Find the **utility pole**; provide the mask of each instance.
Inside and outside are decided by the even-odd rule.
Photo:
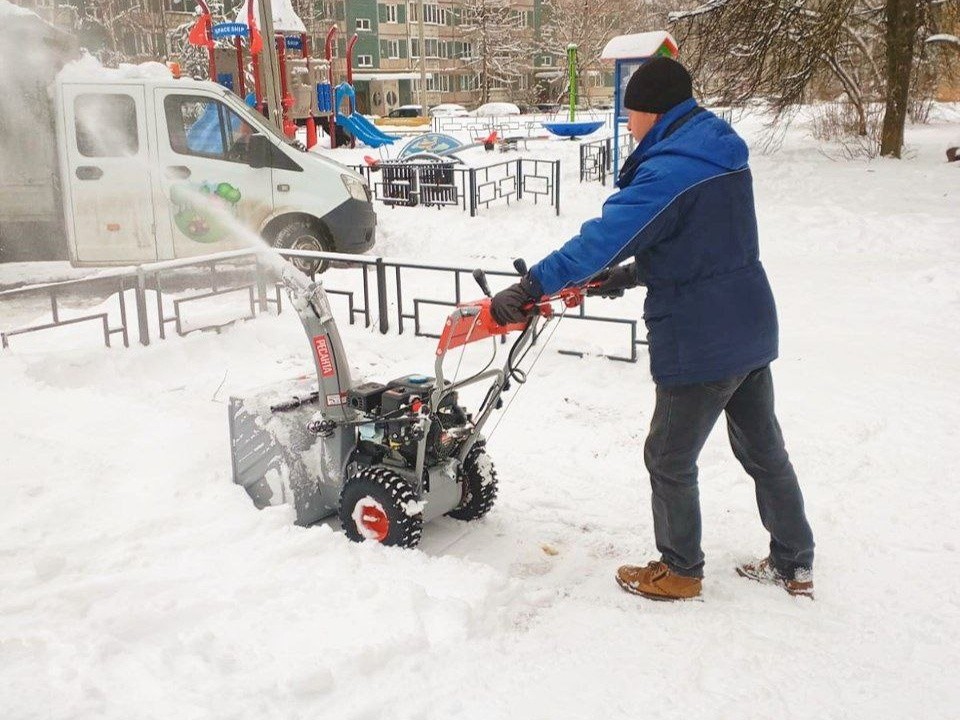
[[[418,28],[420,59],[420,94],[421,116],[426,118],[428,112],[427,105],[426,66],[425,68],[426,55],[424,25],[424,0],[418,0]]]
[[[167,43],[166,32],[165,5],[167,0],[159,0],[160,6],[160,20],[161,28],[162,50],[162,56],[164,61],[169,60],[169,52]]]
[[[259,24],[262,31],[263,47],[261,54],[260,67],[264,76],[264,96],[268,106],[269,118],[274,124],[282,135],[283,131],[282,112],[280,93],[280,82],[277,58],[276,37],[274,31],[272,16],[272,0],[247,0],[251,2],[257,2]]]

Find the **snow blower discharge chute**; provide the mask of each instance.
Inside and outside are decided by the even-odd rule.
[[[547,342],[524,371],[519,367],[548,322],[556,317],[553,305],[560,304],[562,313],[581,304],[586,286],[566,289],[531,305],[529,321],[501,327],[490,314],[491,293],[481,270],[473,273],[487,298],[459,305],[448,317],[437,347],[433,377],[413,373],[385,383],[352,384],[348,361],[321,282],[309,282],[298,272],[288,271],[283,281],[306,331],[318,375],[277,383],[247,396],[230,398],[229,416],[234,481],[245,488],[258,508],[281,504],[293,504],[299,525],[309,525],[337,513],[347,537],[355,541],[369,540],[408,548],[418,545],[424,523],[443,515],[467,521],[481,518],[492,508],[497,492],[497,476],[480,433],[513,383],[522,384]],[[462,380],[444,378],[444,360],[452,349],[489,340],[494,354],[486,368]],[[490,383],[480,408],[472,414],[459,404],[458,390],[479,383]],[[493,367],[501,335],[518,332],[502,367]],[[514,264],[520,274],[527,272],[522,260]]]

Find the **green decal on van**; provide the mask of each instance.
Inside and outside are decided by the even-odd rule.
[[[171,202],[178,207],[173,216],[175,224],[183,234],[192,240],[203,243],[213,243],[225,239],[230,232],[229,223],[224,221],[222,213],[228,213],[230,217],[236,217],[238,204],[241,198],[240,190],[227,182],[213,183],[205,182],[199,184],[183,183],[170,186]]]

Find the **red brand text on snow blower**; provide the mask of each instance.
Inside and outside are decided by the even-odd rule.
[[[335,371],[328,345],[326,335],[318,335],[313,338],[313,344],[314,344],[322,377],[331,377],[335,375]]]

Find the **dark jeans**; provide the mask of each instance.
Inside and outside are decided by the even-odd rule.
[[[771,536],[770,555],[776,568],[789,579],[798,568],[812,569],[814,544],[812,532],[805,516],[803,499],[797,478],[786,451],[781,429],[775,415],[772,376],[768,366],[740,376],[721,381],[677,386],[657,386],[656,405],[645,447],[645,462],[651,478],[654,527],[657,547],[665,563],[678,574],[703,577],[704,556],[701,549],[701,516],[699,499],[697,458],[722,411],[726,413],[729,440],[735,456],[755,482],[757,502],[762,523]]]

